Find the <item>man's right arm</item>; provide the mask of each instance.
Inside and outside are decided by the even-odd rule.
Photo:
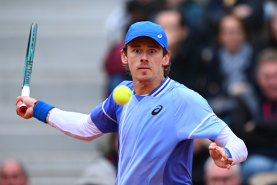
[[[103,134],[95,125],[91,120],[90,115],[82,114],[80,113],[63,111],[52,106],[42,101],[38,101],[34,98],[23,96],[18,96],[16,102],[16,111],[18,115],[26,119],[34,117],[41,121],[50,125],[56,128],[66,134],[75,138],[88,141],[103,135]],[[22,103],[26,104],[27,108],[26,113],[21,113],[19,108]]]
[[[100,131],[92,121],[90,117],[90,115],[73,112],[69,112],[60,110],[61,109],[54,108],[49,112],[47,117],[48,117],[47,123],[53,127],[54,127],[61,131],[67,135],[71,136],[78,139],[88,141],[92,140],[104,134]]]

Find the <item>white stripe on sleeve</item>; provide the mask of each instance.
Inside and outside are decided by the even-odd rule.
[[[59,110],[61,109],[53,108],[50,113],[48,122],[51,126],[56,128],[61,131],[67,135],[68,135],[81,140],[89,141],[98,137],[104,134],[100,131],[92,121],[89,115],[74,112],[70,112]]]
[[[232,156],[233,160],[233,165],[237,164],[246,160],[248,153],[245,143],[233,133],[231,129],[227,126],[225,127],[224,127],[216,139],[215,142],[219,146],[228,148]]]

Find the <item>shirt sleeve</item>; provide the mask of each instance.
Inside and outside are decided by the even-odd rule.
[[[56,128],[61,131],[67,135],[71,136],[78,139],[89,141],[103,135],[103,134],[95,125],[91,120],[89,115],[80,113],[63,111],[59,109],[55,108],[50,112],[48,123],[48,124]]]
[[[217,117],[208,103],[203,97],[194,91],[186,88],[178,90],[174,96],[175,102],[175,106],[178,106],[177,110],[175,115],[178,123],[177,130],[178,136],[184,139],[206,138],[214,141],[223,128],[226,126],[226,123]]]
[[[118,128],[117,116],[116,112],[117,108],[119,108],[117,104],[114,101],[111,94],[107,99],[96,107],[91,111],[90,116],[91,119],[99,129],[100,130],[104,133],[115,132],[117,132]]]
[[[122,110],[124,106],[119,106],[121,105],[116,104],[112,96],[112,92],[107,99],[102,103],[92,110],[90,115],[91,119],[99,129],[102,133],[117,132],[118,130],[118,126],[120,119],[122,111]],[[132,89],[133,89],[132,82],[130,81],[124,81],[119,84],[120,85],[125,85]]]
[[[233,133],[231,129],[227,126],[220,132],[220,133],[216,139],[215,142],[218,146],[225,147],[229,150],[232,156],[233,160],[233,165],[237,164],[246,160],[248,153],[245,143]]]

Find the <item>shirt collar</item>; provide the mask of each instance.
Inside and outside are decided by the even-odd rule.
[[[160,85],[150,93],[147,95],[150,96],[156,97],[163,93],[169,86],[172,80],[167,76],[166,77]]]

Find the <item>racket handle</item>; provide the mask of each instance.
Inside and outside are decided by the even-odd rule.
[[[23,86],[21,93],[21,96],[30,96],[30,86]],[[19,108],[21,113],[24,114],[26,113],[27,109],[26,103],[25,105],[24,103],[20,105]]]
[[[25,114],[27,110],[27,107],[24,103],[20,105],[19,108],[20,112],[23,114]]]
[[[22,87],[21,96],[30,96],[30,86],[24,86]]]

